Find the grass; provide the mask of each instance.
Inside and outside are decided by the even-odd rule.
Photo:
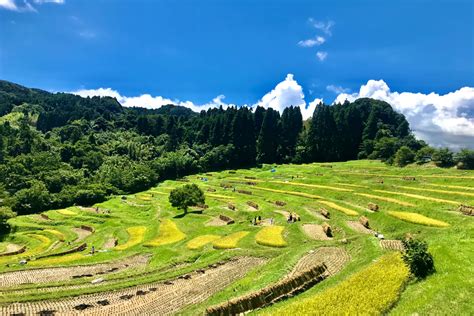
[[[459,205],[462,203],[454,201],[442,199],[431,197],[424,196],[406,193],[402,192],[398,192],[383,190],[374,190],[375,192],[391,194],[396,195],[404,196],[413,198],[418,199],[430,201],[455,205]]]
[[[317,202],[320,203],[326,206],[331,208],[342,212],[347,215],[352,216],[357,216],[358,214],[358,212],[352,210],[338,205],[332,202],[328,201],[321,200]]]
[[[300,186],[304,187],[317,188],[322,189],[339,191],[346,192],[351,192],[354,190],[349,189],[341,188],[325,185],[310,184],[294,182],[290,182],[286,181],[287,182],[281,181],[269,181],[272,183],[288,185]]]
[[[436,273],[421,281],[408,283],[391,309],[384,310],[384,314],[404,315],[459,314],[473,314],[472,295],[474,268],[469,264],[474,258],[472,247],[474,224],[471,217],[460,215],[453,206],[461,204],[474,205],[474,199],[469,195],[452,195],[424,190],[412,192],[398,186],[465,192],[474,187],[474,172],[423,166],[391,167],[376,161],[352,161],[343,163],[332,163],[333,168],[323,168],[321,164],[264,166],[257,168],[217,172],[205,182],[198,179],[205,174],[189,176],[189,181],[198,185],[205,191],[207,208],[201,214],[189,212],[185,217],[168,202],[169,192],[184,183],[177,181],[165,181],[147,191],[128,196],[123,201],[120,195],[92,207],[110,210],[110,214],[90,212],[75,208],[68,208],[67,216],[56,211],[47,211],[50,220],[41,220],[38,215],[19,216],[8,220],[13,232],[3,237],[2,245],[11,244],[26,245],[26,251],[19,255],[0,257],[0,273],[24,269],[56,266],[69,267],[107,262],[119,262],[125,258],[139,254],[150,256],[149,265],[140,269],[126,269],[106,276],[106,282],[90,287],[90,279],[72,279],[54,283],[32,283],[15,286],[16,292],[4,287],[0,289],[0,304],[40,300],[57,300],[74,296],[114,290],[157,281],[167,280],[235,257],[256,256],[268,259],[267,264],[248,271],[247,275],[205,301],[190,305],[179,313],[185,315],[202,314],[206,307],[259,289],[282,279],[305,254],[320,247],[342,247],[350,254],[351,260],[342,271],[291,299],[280,302],[261,312],[275,313],[291,305],[326,293],[377,262],[386,254],[374,236],[361,234],[351,229],[345,224],[358,213],[367,217],[372,225],[388,239],[399,239],[409,233],[427,241],[436,264]],[[62,236],[44,230],[52,230],[64,234],[66,240],[73,241],[76,236],[72,229],[82,225],[94,227],[95,232],[86,238],[89,249],[93,244],[97,251],[93,256],[84,252],[35,260],[39,256],[66,251],[78,245],[56,242]],[[310,240],[299,227],[306,224],[320,224],[324,221],[314,211],[323,207],[331,212],[329,223],[334,229],[333,241]],[[273,217],[274,226],[282,227],[283,233],[269,233],[267,240],[282,238],[288,247],[274,247],[262,246],[256,242],[266,228],[249,224],[257,215],[266,221]],[[440,220],[450,225],[442,229],[397,219],[390,212],[408,211],[432,220]],[[207,226],[208,219],[226,215],[235,220],[233,225]],[[275,213],[275,210],[294,212],[302,217],[298,225],[286,223],[286,217]],[[223,189],[220,185],[229,182],[238,190],[253,191],[251,196]],[[367,212],[367,202],[378,202],[381,212]],[[105,250],[103,245],[112,238],[120,241],[117,247]],[[171,243],[177,235],[171,223],[187,238]],[[249,208],[246,203],[250,200],[258,204],[258,210]],[[144,247],[144,243],[156,241],[159,247]],[[408,182],[402,179],[405,175],[416,177],[416,181]],[[20,259],[32,258],[26,266],[18,264]],[[229,200],[237,207],[234,211],[228,208]],[[276,206],[274,201],[283,201],[285,206]],[[329,188],[346,188],[350,191],[333,190]],[[212,188],[216,192],[208,193],[207,188]],[[379,183],[377,179],[384,179],[384,184]],[[340,243],[345,238],[349,243]]]
[[[164,219],[159,228],[159,232],[158,236],[145,244],[145,246],[149,246],[156,247],[164,245],[169,244],[175,243],[185,238],[186,236],[176,225],[174,222],[168,219]]]
[[[215,241],[221,237],[217,235],[202,235],[196,237],[187,243],[186,245],[188,249],[195,250],[199,249],[212,242]]]
[[[147,228],[143,226],[138,226],[134,227],[130,227],[126,229],[129,235],[129,238],[127,242],[121,245],[117,245],[119,246],[115,247],[116,250],[125,250],[139,244],[143,241],[145,232],[146,232]]]
[[[397,199],[380,196],[370,194],[362,193],[353,193],[356,195],[362,196],[370,198],[388,202],[398,204],[404,206],[410,207],[414,207],[415,206],[414,204],[398,200]]]
[[[385,313],[396,303],[409,275],[408,270],[401,259],[399,254],[394,253],[385,256],[361,271],[356,273],[343,282],[316,295],[299,301],[292,300],[292,302],[286,306],[261,313],[264,315],[381,315]]]
[[[438,220],[427,217],[417,213],[405,212],[389,211],[388,214],[394,217],[402,220],[405,221],[413,223],[427,226],[440,227],[448,227],[449,225],[448,223]]]
[[[406,186],[397,186],[400,188],[411,190],[421,191],[438,193],[447,194],[459,195],[463,196],[474,197],[474,193],[466,192],[450,191],[446,190],[430,189],[414,187]]]
[[[249,234],[249,232],[245,231],[240,231],[242,232],[237,232],[230,235],[224,237],[213,242],[213,247],[216,249],[229,249],[236,248],[240,240]]]
[[[256,234],[255,239],[258,244],[266,246],[275,247],[283,247],[288,246],[282,235],[285,227],[281,226],[268,226],[263,228]]]

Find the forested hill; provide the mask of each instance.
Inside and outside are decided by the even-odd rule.
[[[217,108],[195,113],[187,108],[170,105],[154,110],[122,107],[114,98],[106,97],[85,98],[65,93],[50,93],[40,90],[27,88],[5,81],[0,81],[0,200],[3,205],[20,214],[42,211],[46,209],[64,207],[75,203],[85,205],[105,199],[108,195],[141,191],[164,179],[180,177],[199,171],[253,166],[260,163],[300,163],[318,161],[338,161],[361,158],[391,160],[400,148],[415,152],[426,145],[413,137],[404,116],[394,111],[388,103],[369,99],[360,99],[354,102],[331,106],[319,104],[309,122],[303,122],[299,107],[288,107],[281,114],[273,109],[258,108],[253,111],[245,107],[224,109]]]

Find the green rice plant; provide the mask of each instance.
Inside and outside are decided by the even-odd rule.
[[[415,205],[411,203],[402,201],[395,199],[381,196],[369,194],[361,193],[353,193],[356,195],[367,197],[384,201],[398,204],[404,206],[410,207],[414,207]]]
[[[283,226],[267,226],[263,228],[256,234],[255,239],[257,243],[262,245],[274,247],[285,247],[287,244],[282,235],[284,228]]]
[[[407,193],[390,191],[382,190],[373,190],[376,192],[397,195],[405,196],[417,199],[427,200],[429,201],[443,203],[455,205],[459,205],[460,203],[455,201],[443,199],[436,198]]]
[[[417,224],[426,225],[424,226],[443,227],[447,227],[450,225],[447,223],[439,220],[433,219],[417,213],[391,211],[390,211],[389,210],[388,214],[394,217],[402,220],[405,221]]]

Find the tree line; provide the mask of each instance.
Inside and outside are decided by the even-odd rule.
[[[455,156],[448,149],[436,150],[414,137],[404,116],[394,111],[388,103],[371,99],[364,99],[333,105],[318,104],[310,120],[303,121],[299,107],[287,107],[281,114],[275,109],[258,107],[253,110],[246,107],[214,108],[196,113],[185,107],[170,105],[154,110],[139,108],[124,108],[114,98],[106,97],[85,98],[65,93],[54,94],[35,89],[30,89],[5,81],[0,81],[0,219],[9,216],[1,214],[28,214],[75,204],[88,205],[105,200],[109,195],[131,193],[144,190],[163,180],[177,178],[197,172],[250,167],[262,164],[325,162],[358,159],[379,159],[402,166],[415,161],[422,163],[432,160],[441,166],[458,165],[465,168],[473,168],[473,151],[466,150]]]

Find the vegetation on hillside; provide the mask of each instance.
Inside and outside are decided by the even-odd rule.
[[[38,213],[52,208],[61,208],[76,204],[89,205],[105,200],[110,195],[131,193],[144,190],[165,179],[173,179],[197,172],[246,167],[264,163],[301,163],[319,161],[342,161],[360,158],[379,159],[402,166],[414,162],[423,163],[431,160],[439,166],[450,166],[456,163],[459,168],[473,168],[473,151],[465,150],[455,155],[447,150],[435,150],[413,136],[404,116],[394,111],[388,103],[370,99],[361,99],[332,106],[318,104],[310,121],[303,122],[299,107],[287,107],[281,115],[276,110],[258,107],[253,111],[245,107],[216,108],[196,113],[187,108],[170,105],[154,110],[139,108],[124,108],[115,99],[108,97],[85,98],[65,93],[54,94],[36,89],[30,89],[5,81],[0,81],[0,206],[6,206],[18,214]]]

